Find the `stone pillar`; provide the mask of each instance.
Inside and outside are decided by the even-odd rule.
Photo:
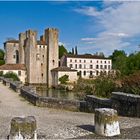
[[[112,136],[119,135],[120,133],[120,131],[118,119],[117,111],[113,109],[107,108],[98,108],[100,109],[95,109],[95,133],[99,135],[106,136]]]
[[[35,139],[33,140],[37,139],[36,128],[37,128],[36,124],[36,120],[34,116],[29,116],[24,118],[18,117],[16,117],[11,120],[11,127],[10,132],[9,139],[17,140],[26,139]]]

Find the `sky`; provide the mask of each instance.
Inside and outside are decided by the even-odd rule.
[[[122,50],[129,54],[139,50],[140,40],[140,1],[129,1],[119,0],[117,1],[103,0],[101,1],[39,1],[13,1],[8,1],[6,2],[0,1],[0,48],[3,48],[3,42],[10,38],[18,39],[18,35],[20,32],[24,32],[29,29],[36,30],[38,31],[38,37],[43,34],[44,30],[49,27],[58,28],[59,32],[59,44],[63,44],[70,52],[73,47],[77,46],[79,54],[89,53],[93,54],[97,52],[103,52],[106,56],[110,55],[115,49]]]

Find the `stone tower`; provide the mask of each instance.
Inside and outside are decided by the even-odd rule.
[[[37,76],[34,75],[37,75],[36,68],[37,70],[36,63],[36,50],[35,48],[37,44],[37,35],[36,31],[29,30],[27,31],[26,32],[26,42],[25,47],[26,45],[25,49],[25,53],[26,55],[25,59],[25,63],[27,70],[27,81],[25,82],[29,83],[33,84],[31,83],[37,83]]]
[[[24,48],[25,48],[26,34],[24,33],[20,33],[19,36],[19,63],[21,64],[25,64],[25,52]]]
[[[51,87],[52,85],[52,75],[51,70],[58,67],[58,59],[59,61],[58,56],[58,30],[54,28],[49,28],[45,30],[45,38],[47,45],[47,66],[46,64],[47,68],[47,81],[48,87]]]

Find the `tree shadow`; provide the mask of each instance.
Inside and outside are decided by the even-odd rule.
[[[95,130],[95,126],[93,125],[78,125],[80,126],[76,126],[90,132],[93,132],[94,134]]]

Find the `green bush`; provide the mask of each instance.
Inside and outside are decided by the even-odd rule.
[[[140,71],[138,72],[137,72],[131,75],[127,76],[122,79],[122,84],[121,82],[122,86],[122,88],[121,86],[120,91],[126,92],[127,93],[136,94],[140,95]]]
[[[100,97],[110,97],[112,92],[114,91],[116,87],[115,83],[111,78],[107,77],[99,77],[95,79],[94,84],[94,94]]]
[[[3,76],[3,71],[0,71],[0,76]]]
[[[16,73],[12,72],[6,72],[8,73],[4,74],[4,78],[11,78],[15,81],[20,81],[20,80]]]
[[[60,76],[59,80],[61,84],[66,84],[67,82],[68,80],[69,82],[69,76],[67,75],[65,75],[61,77]]]
[[[4,60],[0,60],[0,66],[6,63],[5,62]]]

